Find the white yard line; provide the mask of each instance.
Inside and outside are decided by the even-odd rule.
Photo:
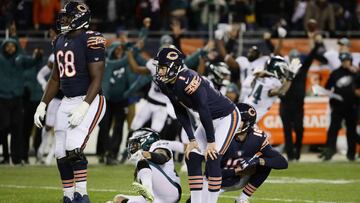
[[[360,180],[358,179],[353,180],[339,179],[321,179],[307,178],[303,178],[285,177],[269,177],[266,181],[266,183],[281,184],[313,184],[317,183],[322,184],[343,184],[360,183]]]
[[[316,200],[312,200],[294,199],[271,198],[258,198],[254,197],[251,199],[258,200],[274,202],[294,202],[315,203],[335,203],[337,202],[320,200],[321,201]],[[33,189],[54,190],[58,190],[62,189],[60,187],[46,186],[34,186],[16,185],[12,185],[0,184],[0,188],[24,189]],[[87,190],[94,192],[115,192],[125,194],[135,194],[133,191],[129,190],[130,191],[125,190],[109,189],[100,189],[90,188]],[[237,196],[229,195],[221,195],[220,198],[230,199],[234,199],[238,197]],[[189,196],[191,195],[187,193],[183,193],[182,196],[190,197]],[[343,202],[343,201],[340,203],[354,203],[352,202]]]

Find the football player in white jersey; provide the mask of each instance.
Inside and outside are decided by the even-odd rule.
[[[128,149],[130,155],[131,153],[131,159],[136,160],[136,180],[139,182],[134,182],[132,185],[134,189],[138,192],[139,196],[132,196],[120,194],[116,195],[111,203],[145,203],[149,202],[160,203],[174,203],[179,202],[181,195],[181,190],[180,179],[176,173],[174,165],[172,150],[169,147],[169,142],[165,140],[160,140],[160,134],[153,130],[148,128],[141,128],[132,132],[132,136],[129,138]]]
[[[37,157],[37,162],[41,163],[45,163],[46,165],[50,165],[55,153],[55,138],[50,134],[53,134],[53,128],[55,124],[56,116],[56,114],[59,108],[61,101],[62,97],[62,93],[60,93],[53,98],[49,104],[47,109],[45,122],[45,126],[42,130],[41,143],[38,150]],[[37,77],[37,79],[39,83],[42,87],[43,91],[45,90],[47,84],[47,80],[50,76],[54,61],[54,54],[51,54],[48,59],[48,63],[42,67],[42,69],[38,72]],[[49,152],[44,162],[43,157],[43,156],[46,150],[45,150],[50,143],[51,146]]]
[[[258,113],[258,116],[256,122],[258,122],[269,109],[273,103],[279,95],[284,95],[287,91],[291,85],[291,81],[296,74],[298,70],[301,65],[298,59],[289,65],[282,56],[275,56],[268,60],[264,68],[259,68],[255,70],[254,74],[246,78],[246,79],[243,83],[240,101],[251,105],[255,108]]]
[[[148,93],[147,98],[146,104],[142,106],[142,108],[138,110],[131,125],[131,130],[135,130],[140,128],[151,118],[151,128],[159,132],[161,131],[165,124],[166,119],[168,114],[167,115],[166,103],[169,103],[168,99],[160,90],[154,81],[151,83],[151,87]],[[148,60],[145,68],[138,65],[134,58],[132,51],[127,51],[128,59],[130,67],[132,71],[138,74],[145,75],[150,75],[155,76],[156,72],[156,68],[154,59]]]

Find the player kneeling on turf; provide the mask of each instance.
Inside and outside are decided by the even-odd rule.
[[[288,166],[286,159],[278,152],[273,149],[269,143],[268,136],[263,131],[253,128],[256,120],[256,110],[251,106],[245,103],[238,103],[237,106],[241,114],[241,118],[244,123],[243,127],[236,132],[235,137],[226,153],[224,155],[221,162],[223,183],[222,181],[222,191],[230,191],[243,189],[242,194],[236,199],[236,203],[245,203],[249,202],[248,199],[266,179],[270,173],[271,169],[286,169]]]
[[[128,151],[131,155],[130,159],[135,160],[136,164],[136,180],[139,182],[134,182],[132,185],[134,189],[140,196],[131,196],[119,194],[114,197],[113,203],[144,203],[148,202],[161,203],[174,203],[179,202],[181,195],[180,179],[175,171],[172,151],[169,148],[169,142],[165,140],[159,140],[160,138],[159,133],[149,128],[142,128],[133,132],[131,137],[129,138]]]

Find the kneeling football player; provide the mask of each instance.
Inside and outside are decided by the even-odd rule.
[[[129,154],[131,154],[131,159],[136,162],[135,177],[137,181],[132,184],[133,188],[140,196],[131,196],[120,194],[116,195],[111,203],[145,203],[149,202],[160,203],[166,202],[167,203],[174,203],[179,202],[181,195],[180,179],[175,171],[172,151],[169,147],[169,142],[165,140],[160,140],[160,134],[153,130],[148,128],[141,128],[134,131],[129,139],[128,150]]]

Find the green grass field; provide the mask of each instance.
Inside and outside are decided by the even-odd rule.
[[[310,203],[315,202],[322,203],[327,202],[349,202],[360,203],[360,166],[359,162],[352,163],[346,162],[314,163],[301,163],[291,163],[288,169],[279,171],[273,170],[267,181],[257,191],[251,199],[251,202],[306,202]],[[0,169],[0,203],[54,203],[59,203],[62,196],[62,192],[58,172],[56,167],[34,166],[15,167],[9,166],[2,166]],[[90,196],[93,203],[104,203],[118,193],[129,194],[134,194],[130,189],[130,185],[133,179],[133,167],[124,165],[111,167],[96,165],[90,165],[88,187]],[[226,192],[220,197],[219,202],[224,203],[232,203],[234,198],[241,192]],[[189,191],[187,185],[186,174],[180,173],[182,181],[183,193],[181,202],[185,202],[189,195]]]

